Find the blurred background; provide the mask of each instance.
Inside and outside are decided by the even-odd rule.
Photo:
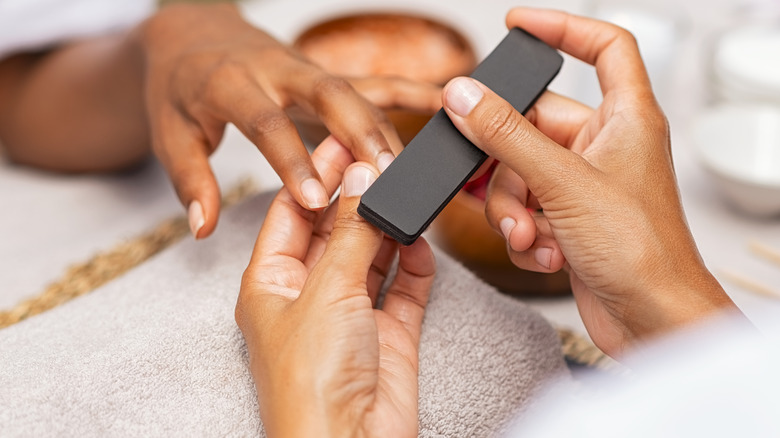
[[[327,69],[340,74],[396,74],[443,84],[454,75],[466,74],[505,35],[504,15],[514,5],[557,8],[610,21],[632,30],[637,39],[656,94],[670,121],[675,164],[689,224],[707,264],[737,304],[751,317],[767,307],[780,307],[780,2],[773,0],[622,0],[549,0],[543,1],[403,0],[362,2],[355,0],[256,0],[239,2],[246,20],[297,48]],[[182,212],[162,168],[156,162],[129,174],[102,176],[60,176],[0,164],[0,196],[7,209],[0,222],[0,270],[6,286],[0,296],[0,309],[7,309],[36,294],[73,264]],[[501,239],[483,223],[480,186],[456,197],[429,233],[440,245],[496,287],[529,303],[554,323],[585,334],[563,274],[545,275],[517,271],[506,259]],[[223,189],[248,176],[260,190],[276,189],[281,183],[260,154],[233,126],[229,130],[211,163]],[[593,68],[566,56],[563,69],[549,88],[597,107],[602,97]],[[376,24],[389,18],[412,26],[423,26],[432,38],[448,31],[462,39],[449,57],[424,61],[414,56],[427,42],[422,39],[402,39]],[[389,114],[407,141],[426,121],[418,115],[399,112]],[[324,135],[320,127],[299,120],[301,134],[311,147]]]

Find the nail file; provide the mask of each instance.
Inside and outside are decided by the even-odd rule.
[[[357,212],[365,219],[402,244],[409,245],[415,241],[487,158],[486,154],[475,146],[458,131],[442,109],[432,118],[362,196]],[[544,91],[560,69],[563,59],[556,50],[519,28],[514,28],[477,67],[471,76],[486,85],[524,114]]]

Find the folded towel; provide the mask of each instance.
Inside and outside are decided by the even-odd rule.
[[[215,235],[203,242],[186,241],[176,245],[104,287],[43,314],[0,331],[0,427],[3,436],[235,436],[263,435],[244,340],[234,321],[233,312],[242,273],[272,194],[263,194],[226,212]],[[556,333],[543,318],[517,300],[499,294],[445,255],[437,250],[438,273],[423,326],[420,356],[420,434],[427,437],[488,436],[504,430],[511,420],[531,405],[541,388],[549,379],[567,374]]]

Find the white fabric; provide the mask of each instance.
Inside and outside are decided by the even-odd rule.
[[[586,396],[571,397],[570,386],[550,395],[548,402],[520,428],[512,433],[512,437],[646,437],[780,437],[780,402],[777,397],[780,390],[780,374],[776,371],[780,358],[780,331],[776,321],[762,336],[733,321],[719,320],[680,335],[640,352],[641,356],[634,357],[632,367],[635,373],[629,381],[598,378],[586,385],[594,390]]]
[[[106,33],[129,27],[141,21],[155,10],[156,0],[0,0],[0,59],[17,52],[39,50],[68,40]]]
[[[9,310],[21,301],[39,295],[48,284],[61,277],[69,265],[86,261],[98,252],[109,250],[123,240],[132,238],[152,229],[165,219],[185,214],[161,165],[155,161],[135,172],[110,175],[77,175],[48,173],[4,162],[0,156],[0,200],[4,202],[0,220],[0,309]],[[281,185],[279,178],[261,154],[233,125],[229,125],[222,143],[210,161],[219,185],[227,191],[243,179],[250,178],[262,190],[270,190]]]
[[[216,234],[203,241],[184,240],[96,291],[0,331],[0,437],[118,436],[183,437],[238,437],[263,436],[245,345],[233,315],[242,274],[267,207],[274,193],[265,193],[225,211]],[[419,385],[420,405],[420,437],[491,437],[503,431],[511,419],[532,406],[544,386],[552,379],[570,380],[555,331],[539,314],[513,298],[499,293],[447,256],[437,252],[437,273],[421,334]]]

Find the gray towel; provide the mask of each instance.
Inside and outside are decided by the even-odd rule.
[[[232,316],[242,273],[248,261],[256,235],[272,194],[263,194],[225,213],[216,234],[204,242],[185,241],[171,248],[106,286],[43,314],[0,331],[0,431],[3,436],[263,436],[254,387],[247,365],[246,347]],[[554,330],[538,314],[516,300],[499,294],[442,253],[437,251],[439,271],[424,323],[420,356],[420,434],[427,437],[489,436],[500,432],[530,404],[548,379],[567,374]]]

